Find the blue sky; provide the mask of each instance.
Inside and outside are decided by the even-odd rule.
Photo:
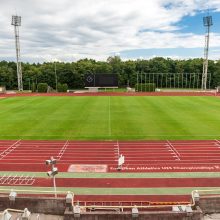
[[[22,25],[20,29],[21,49],[22,62],[41,62],[58,60],[66,62],[74,61],[85,58],[89,58],[99,60],[106,60],[109,56],[120,55],[123,60],[132,59],[149,59],[156,56],[168,57],[176,59],[185,59],[203,57],[204,37],[205,31],[202,18],[207,15],[207,9],[209,8],[209,14],[213,16],[213,20],[214,24],[211,28],[210,43],[210,59],[219,59],[220,51],[220,0],[128,0],[61,0],[0,0],[1,5],[0,10],[1,15],[0,20],[0,60],[15,61],[15,47],[13,27],[10,25],[11,21],[11,16],[16,13],[22,17]]]
[[[168,48],[160,48],[140,49],[128,50],[119,52],[120,56],[125,59],[135,59],[139,58],[141,59],[154,57],[159,56],[166,57],[170,57],[176,59],[186,59],[190,58],[203,57],[204,49],[204,43],[205,45],[204,39],[199,47],[188,48],[184,47]],[[203,17],[212,16],[213,24],[211,27],[211,32],[217,35],[220,33],[220,24],[219,26],[220,18],[220,12],[216,12],[215,10],[206,10],[204,11],[196,11],[194,15],[189,15],[184,17],[178,22],[173,24],[179,28],[172,33],[186,33],[184,34],[190,33],[203,36],[205,40],[205,29],[203,25]],[[215,46],[215,47],[211,46],[209,54],[211,59],[220,59],[220,47]],[[140,31],[144,32],[150,31],[148,29]],[[209,39],[212,41],[212,38]]]

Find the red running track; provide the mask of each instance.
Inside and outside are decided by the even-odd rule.
[[[46,171],[45,160],[53,156],[59,161],[57,165],[60,171],[64,172],[71,171],[71,165],[80,167],[81,172],[97,172],[92,168],[88,168],[87,165],[96,165],[98,168],[106,165],[106,170],[101,172],[117,172],[118,155],[123,154],[125,157],[125,163],[122,168],[122,172],[210,172],[220,172],[220,141],[216,140],[192,141],[121,141],[102,141],[43,141],[1,141],[0,143],[0,171],[31,171],[42,172]],[[74,172],[78,172],[77,171],[74,167]]]
[[[89,188],[164,188],[187,187],[220,187],[220,178],[56,178],[56,182],[57,186],[64,187]],[[35,178],[35,182],[30,186],[35,187],[49,187],[53,186],[53,179],[49,178]],[[6,184],[1,184],[1,186],[13,186],[13,184],[8,183]]]
[[[31,96],[29,97],[46,96],[217,96],[215,95],[220,96],[220,94],[213,92],[97,92],[93,93],[86,92],[82,93],[26,93],[4,94],[0,94],[0,97],[26,97]]]

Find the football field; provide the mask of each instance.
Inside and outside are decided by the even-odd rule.
[[[40,97],[15,97],[0,99],[0,139],[47,140],[198,140],[219,139],[220,135],[220,99],[217,97],[209,97],[165,96],[99,96],[69,97],[65,96],[57,97]]]

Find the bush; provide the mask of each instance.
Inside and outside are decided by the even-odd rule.
[[[48,88],[48,84],[46,83],[39,83],[37,87],[38,92],[41,93],[46,93]]]
[[[68,88],[68,85],[67,84],[63,84],[63,92],[67,92]]]
[[[68,86],[69,85],[65,84],[58,83],[57,88],[58,92],[67,92],[68,88]]]
[[[155,83],[138,83],[140,84],[136,84],[135,87],[135,91],[138,92],[155,92],[155,87],[156,89]]]

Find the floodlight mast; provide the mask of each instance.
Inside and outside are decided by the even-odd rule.
[[[207,88],[207,83],[208,67],[208,61],[209,49],[210,33],[210,27],[213,25],[212,16],[205,16],[207,17],[203,17],[203,24],[206,29],[205,39],[204,56],[203,66],[202,83],[202,90],[206,90]]]
[[[21,16],[13,15],[12,18],[11,26],[12,25],[14,26],[15,40],[16,52],[17,68],[17,73],[18,85],[18,89],[19,91],[23,91],[23,87],[22,74],[21,62],[20,53],[20,47],[19,30],[19,26],[21,26]]]

